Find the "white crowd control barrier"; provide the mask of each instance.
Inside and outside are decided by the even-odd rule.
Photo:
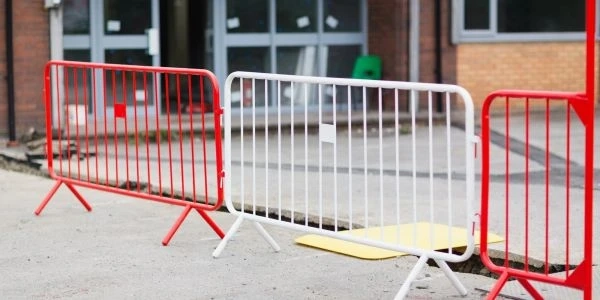
[[[460,262],[470,258],[474,247],[474,167],[475,145],[473,106],[471,97],[465,89],[452,85],[314,77],[243,72],[234,72],[227,78],[225,92],[225,199],[228,210],[238,218],[213,253],[217,258],[244,220],[251,221],[266,240],[278,251],[279,246],[260,224],[263,223],[419,256],[418,261],[397,294],[397,298],[403,298],[429,258],[433,259],[462,295],[468,293],[446,262]],[[458,252],[451,246],[458,240],[463,240],[467,248]],[[460,234],[453,230],[456,226],[463,228]]]

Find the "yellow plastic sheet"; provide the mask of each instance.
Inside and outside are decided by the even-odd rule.
[[[439,224],[433,224],[425,222],[411,224],[403,224],[398,226],[372,227],[368,229],[355,229],[350,232],[346,231],[340,231],[341,234],[347,233],[357,237],[367,237],[377,240],[381,240],[387,243],[407,246],[430,250],[438,250],[449,249],[448,245],[455,249],[467,246],[467,229]],[[399,252],[346,241],[324,236],[310,234],[299,237],[295,241],[296,243],[329,251],[364,259],[384,259],[406,255],[406,253]],[[503,241],[503,238],[494,234],[488,234],[488,243],[495,243]],[[480,231],[475,231],[475,244],[479,244]]]

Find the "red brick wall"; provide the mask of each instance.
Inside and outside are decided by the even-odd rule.
[[[18,136],[23,133],[32,126],[39,131],[44,131],[44,107],[42,90],[43,86],[43,67],[50,57],[49,46],[49,24],[48,13],[43,6],[43,1],[13,1],[14,14],[14,34],[15,74],[16,122]]]
[[[15,97],[15,101],[17,136],[26,132],[29,128],[33,127],[40,131],[44,131],[44,107],[42,95],[43,81],[43,67],[49,58],[49,30],[48,13],[43,7],[43,1],[21,1],[13,0],[13,38]],[[8,130],[6,67],[5,27],[4,10],[5,1],[0,1],[0,121],[0,134],[6,134]]]
[[[496,89],[525,89],[571,91],[585,91],[585,47],[584,42],[523,42],[519,43],[465,43],[458,46],[458,83],[470,92],[476,105],[480,106],[487,95]],[[598,75],[598,63],[594,74]],[[598,60],[598,45],[595,52]],[[596,89],[599,81],[596,79]]]
[[[380,56],[383,62],[383,80],[409,81],[409,58],[408,54],[409,44],[409,0],[368,0],[368,43],[369,53]],[[435,1],[421,1],[420,8],[420,59],[419,82],[435,82],[435,41]],[[442,83],[456,83],[456,47],[451,43],[450,16],[451,9],[449,1],[442,1],[442,15],[441,28],[442,40]],[[384,109],[393,109],[393,95],[384,95]],[[402,105],[407,108],[406,97],[401,96]],[[426,102],[420,103],[426,106]]]
[[[7,106],[6,73],[6,62],[5,31],[5,1],[0,1],[0,135],[6,135],[8,131]]]

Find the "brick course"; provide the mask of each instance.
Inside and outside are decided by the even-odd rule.
[[[43,68],[49,57],[49,28],[48,13],[43,6],[43,1],[13,1],[13,42],[16,124],[17,135],[22,134],[32,127],[42,132],[44,128],[44,105],[42,96],[43,80]],[[0,0],[0,49],[0,107],[0,134],[7,134],[8,130],[7,113],[7,103],[6,58],[4,6],[5,2]]]
[[[409,0],[368,0],[368,43],[369,53],[381,56],[383,63],[383,80],[409,81],[409,58],[408,54],[409,44]],[[420,62],[419,82],[435,82],[435,18],[434,1],[422,1],[420,5]],[[449,1],[441,1],[442,5],[441,11],[442,15],[441,27],[442,49],[442,83],[456,83],[456,47],[451,43],[450,28],[450,13],[451,9]],[[394,96],[389,94],[384,96],[384,109],[393,109],[394,103]],[[400,95],[401,106],[408,107],[406,95]],[[427,102],[421,102],[421,107],[426,107]]]
[[[499,89],[525,89],[567,91],[585,91],[585,49],[584,42],[540,42],[538,43],[482,43],[462,44],[458,46],[457,65],[457,73],[458,83],[469,91],[478,107],[490,92]],[[598,74],[598,65],[594,73]]]

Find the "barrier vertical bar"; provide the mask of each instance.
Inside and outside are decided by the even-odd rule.
[[[590,116],[585,128],[586,135],[585,150],[585,189],[584,193],[585,201],[585,209],[584,224],[586,224],[584,234],[585,236],[584,249],[586,260],[583,267],[586,272],[584,287],[584,300],[592,300],[592,285],[593,239],[593,228],[594,220],[593,216],[594,170],[594,141],[595,105],[594,101],[595,97],[595,70],[596,64],[595,60],[596,24],[596,0],[587,0],[586,5],[586,96],[589,107],[588,108]]]

